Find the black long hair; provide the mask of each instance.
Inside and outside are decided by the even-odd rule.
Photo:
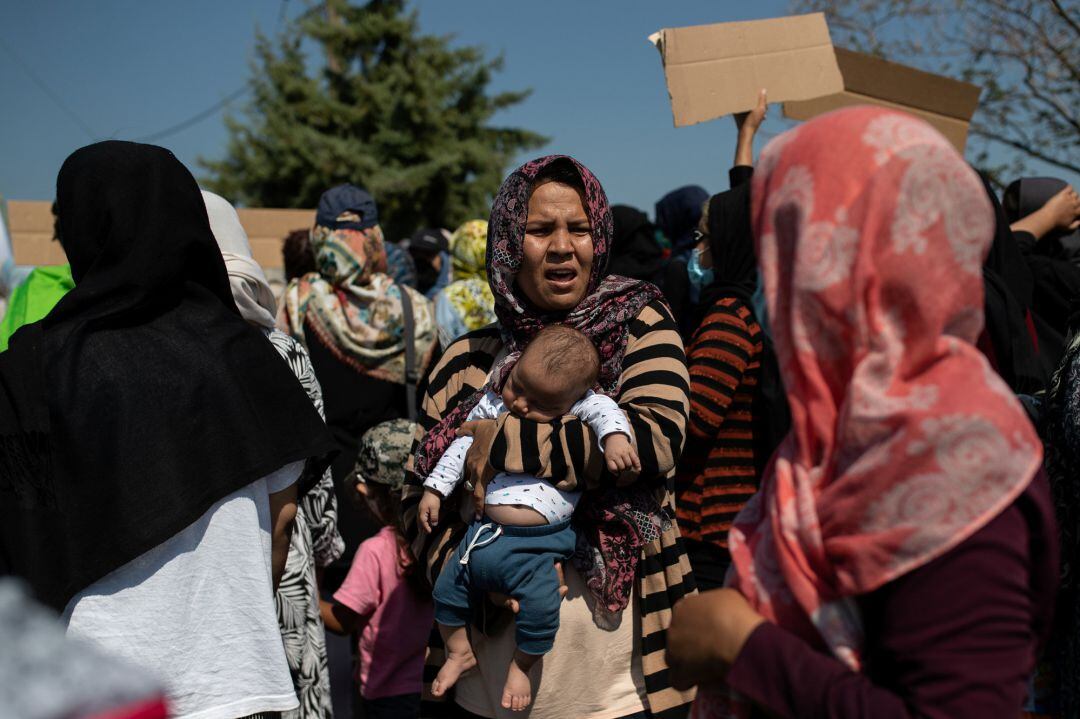
[[[420,597],[429,597],[431,592],[418,561],[405,537],[401,508],[401,492],[388,485],[375,482],[366,482],[367,498],[373,515],[380,523],[393,529],[398,547],[398,565],[407,585]]]

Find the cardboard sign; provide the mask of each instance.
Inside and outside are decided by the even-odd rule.
[[[54,239],[54,220],[49,201],[13,201],[7,203],[15,264],[31,266],[53,264],[63,264],[67,262],[63,249]],[[283,264],[281,250],[283,238],[292,230],[310,228],[314,221],[314,210],[262,208],[239,208],[237,213],[248,237],[254,259],[266,270],[281,268]]]
[[[0,298],[7,297],[10,293],[14,286],[13,280],[14,262],[13,252],[7,229],[5,202],[0,197]]]
[[[871,56],[835,47],[835,53],[844,83],[844,92],[808,100],[784,102],[783,111],[786,117],[799,120],[806,120],[823,113],[850,105],[869,104],[903,110],[924,119],[944,135],[959,151],[963,153],[970,121],[977,107],[981,89],[975,85],[926,72]]]
[[[660,30],[649,37],[661,53],[675,124],[679,127],[754,109],[760,88],[767,89],[770,103],[792,100],[804,100],[842,93],[845,88],[823,13],[816,13],[768,20],[725,23]]]

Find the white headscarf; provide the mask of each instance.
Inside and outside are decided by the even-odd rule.
[[[275,327],[276,302],[271,288],[263,270],[253,258],[247,236],[240,222],[237,212],[230,203],[218,195],[204,190],[202,193],[212,231],[219,245],[227,270],[234,300],[243,318],[252,324],[269,329]]]

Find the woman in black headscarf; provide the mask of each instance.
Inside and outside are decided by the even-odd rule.
[[[1032,308],[1037,318],[1043,320],[1057,337],[1044,340],[1043,328],[1039,328],[1041,350],[1045,343],[1051,370],[1056,367],[1065,350],[1064,338],[1067,334],[1072,305],[1080,295],[1080,257],[1076,232],[1080,224],[1080,198],[1072,188],[1062,181],[1051,178],[1025,178],[1011,184],[1006,190],[1002,204],[1015,241],[1034,277]]]
[[[172,710],[178,714],[220,711],[239,715],[297,707],[277,628],[271,585],[283,567],[298,478],[319,477],[333,443],[313,405],[266,338],[240,317],[199,190],[189,171],[166,149],[126,142],[103,142],[80,149],[65,161],[57,181],[58,222],[76,285],[45,319],[22,328],[0,358],[0,573],[23,576],[39,599],[63,612],[71,634],[94,640],[114,654],[145,666],[166,680]]]
[[[757,267],[751,223],[750,180],[753,174],[752,139],[768,108],[763,94],[755,111],[736,117],[740,138],[735,165],[729,173],[731,189],[710,198],[700,226],[699,261],[712,279],[701,291],[699,305],[702,317],[687,349],[691,406],[688,439],[676,478],[676,502],[679,524],[699,588],[708,589],[722,586],[730,560],[726,538],[732,521],[757,489],[759,478],[775,447],[791,424],[774,351],[753,306],[753,297],[757,282]]]
[[[661,198],[655,205],[656,224],[671,243],[674,256],[684,260],[688,258],[696,240],[695,232],[703,212],[703,206],[710,196],[702,186],[688,185],[672,191]]]
[[[624,276],[647,281],[661,286],[669,251],[662,247],[657,238],[657,229],[640,210],[626,205],[614,205],[612,209],[614,228],[611,256],[607,270],[608,274]]]
[[[1035,282],[1033,275],[1013,235],[1001,205],[987,177],[979,173],[994,210],[996,223],[995,235],[983,269],[985,296],[985,328],[978,345],[1010,388],[1019,395],[1034,395],[1046,389],[1052,367],[1043,359],[1040,345],[1053,346],[1060,345],[1061,340],[1046,324],[1036,319],[1032,311]]]

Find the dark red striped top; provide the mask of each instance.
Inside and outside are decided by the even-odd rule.
[[[676,477],[677,517],[683,536],[727,548],[727,532],[733,519],[757,489],[756,463],[752,416],[754,394],[758,381],[762,348],[761,330],[747,306],[739,299],[729,297],[717,301],[707,313],[688,350],[691,407],[687,445]]]

